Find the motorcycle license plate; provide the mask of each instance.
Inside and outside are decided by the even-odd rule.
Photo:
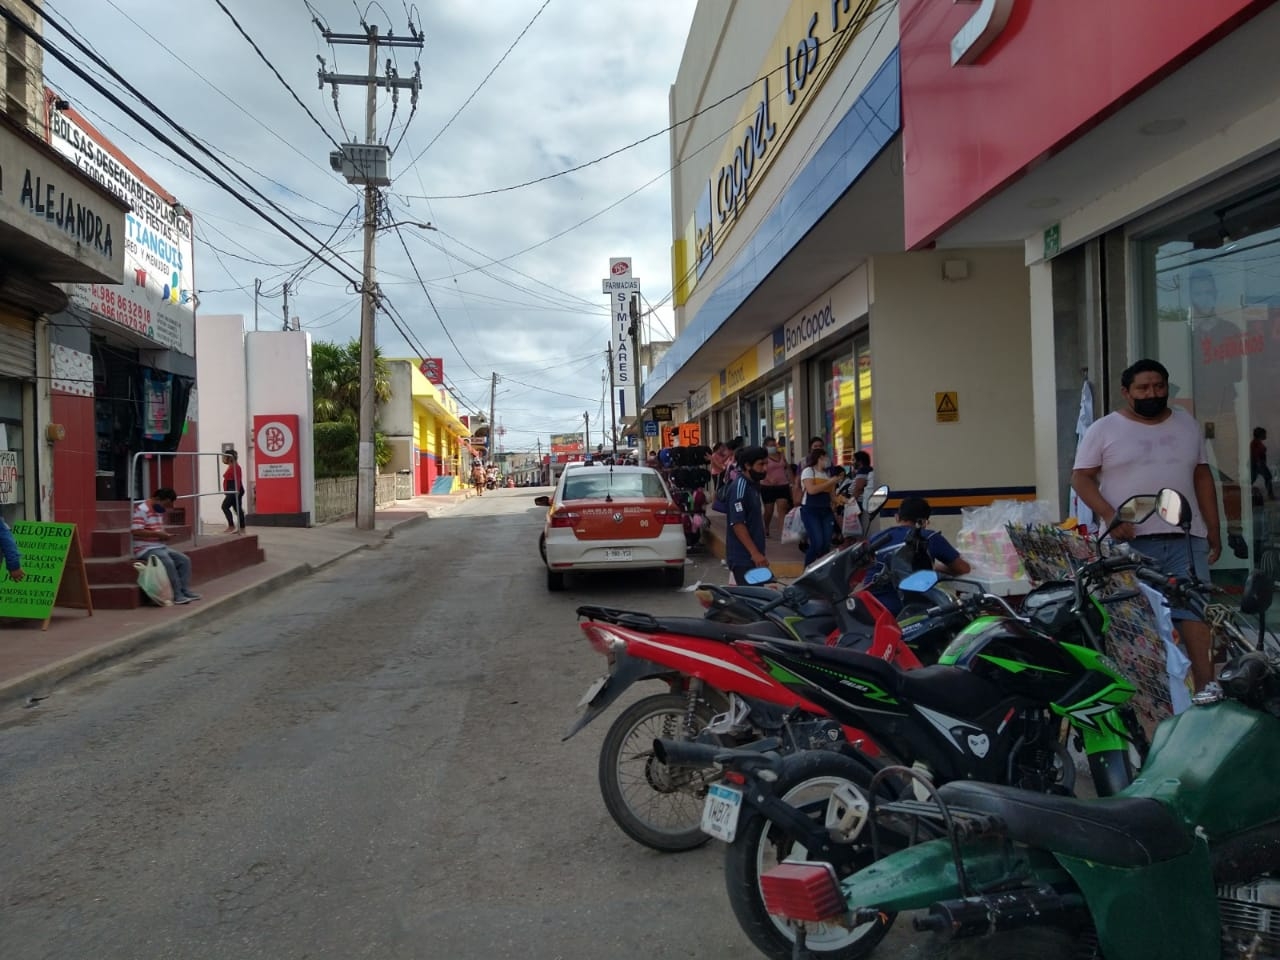
[[[606,561],[632,561],[632,550],[629,548],[613,548],[605,550],[605,557]]]
[[[590,686],[579,702],[577,707],[581,708],[587,706],[599,693],[609,681],[609,676],[596,679]]]
[[[721,784],[712,784],[708,790],[701,821],[702,831],[717,839],[731,844],[734,840],[741,809],[743,795],[741,791]]]

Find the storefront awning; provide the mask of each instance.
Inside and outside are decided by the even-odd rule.
[[[643,384],[644,405],[680,402],[821,293],[853,270],[871,252],[903,249],[901,154],[895,147],[901,127],[899,57],[895,48],[868,83],[861,95],[798,173],[717,282],[716,287]]]

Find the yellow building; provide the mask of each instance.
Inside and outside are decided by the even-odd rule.
[[[407,359],[389,360],[392,399],[378,410],[379,427],[392,448],[392,458],[386,469],[391,472],[410,470],[413,478],[412,487],[415,494],[447,494],[463,489],[462,458],[465,439],[470,436],[470,429],[459,416],[457,402],[447,390],[430,382],[420,370],[421,361]]]

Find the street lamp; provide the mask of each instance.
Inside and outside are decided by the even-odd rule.
[[[377,228],[381,230],[391,229],[402,226],[407,226],[434,232],[438,232],[437,228],[429,222],[411,221],[397,221],[390,223],[381,225]]]

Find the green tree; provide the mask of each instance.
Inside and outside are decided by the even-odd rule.
[[[316,456],[318,472],[329,476],[354,473],[357,460],[357,445],[355,429],[359,421],[360,393],[360,343],[354,339],[343,345],[326,341],[314,341],[312,348],[313,407],[316,423]],[[389,368],[379,349],[375,348],[374,363],[374,396],[376,405],[388,404],[392,396]],[[380,433],[375,438],[375,459],[380,468],[390,461],[392,451]],[[335,429],[339,424],[352,429]]]

